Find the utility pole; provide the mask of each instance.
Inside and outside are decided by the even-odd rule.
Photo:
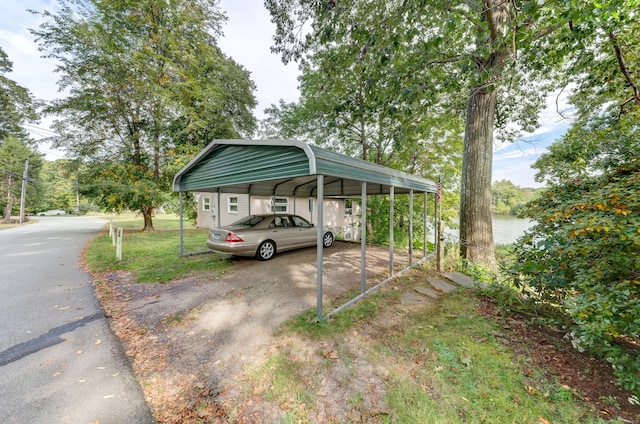
[[[75,214],[78,215],[80,210],[79,207],[79,183],[77,179],[76,181],[76,205]]]
[[[22,179],[21,196],[20,208],[20,212],[19,223],[23,223],[25,212],[26,188],[28,177],[28,157],[25,161],[25,166]]]

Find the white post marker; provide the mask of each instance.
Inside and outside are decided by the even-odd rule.
[[[116,257],[118,260],[122,260],[122,244],[123,232],[123,228],[119,227],[117,229],[117,233],[116,240],[117,238],[116,249]]]
[[[109,235],[112,239],[112,245],[114,246],[116,245],[115,234],[115,233],[113,229],[113,219],[110,219],[109,230]]]

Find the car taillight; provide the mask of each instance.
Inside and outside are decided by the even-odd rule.
[[[242,242],[243,242],[243,239],[242,239],[233,233],[231,232],[229,232],[226,237],[225,242],[229,243]]]

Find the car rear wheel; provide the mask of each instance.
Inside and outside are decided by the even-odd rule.
[[[323,247],[327,248],[332,246],[332,245],[334,241],[334,237],[332,233],[330,232],[328,232],[324,234],[323,239]]]
[[[268,240],[261,243],[258,248],[256,256],[259,260],[265,261],[270,260],[274,255],[276,251],[276,247],[274,242]]]

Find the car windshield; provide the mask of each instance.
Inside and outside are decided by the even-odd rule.
[[[252,227],[264,220],[264,217],[258,216],[248,216],[231,224],[230,226],[235,227]]]

